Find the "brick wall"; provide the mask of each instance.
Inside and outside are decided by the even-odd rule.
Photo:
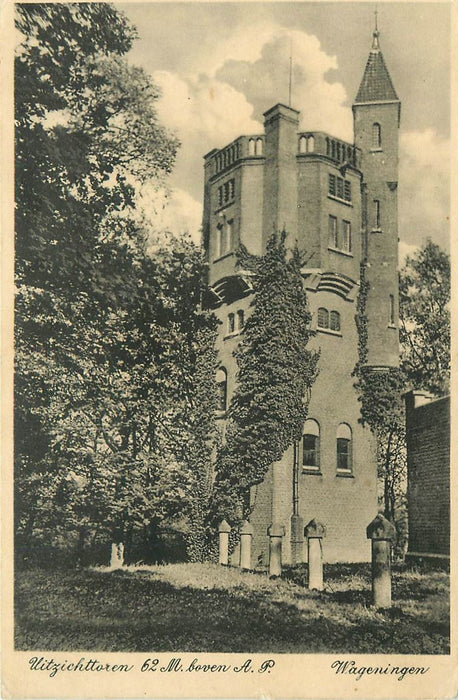
[[[422,554],[449,555],[450,549],[450,397],[435,399],[414,390],[406,395],[406,411],[408,474],[409,554]]]

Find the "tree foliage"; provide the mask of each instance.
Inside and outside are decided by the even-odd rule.
[[[450,256],[436,244],[429,239],[424,246],[413,255],[408,257],[400,275],[400,315],[401,319],[400,338],[402,351],[401,358],[401,366],[412,388],[424,389],[438,396],[448,393],[450,380]]]
[[[108,535],[118,541],[131,537],[134,528],[148,528],[175,514],[195,519],[196,483],[206,483],[215,432],[212,412],[217,403],[213,383],[216,361],[213,348],[216,331],[215,318],[201,310],[200,300],[204,263],[201,252],[188,240],[171,238],[150,254],[148,230],[135,211],[135,186],[147,177],[160,184],[173,165],[177,143],[158,122],[154,105],[160,93],[144,72],[128,64],[125,57],[135,34],[123,16],[107,3],[18,5],[16,26],[23,36],[16,57],[16,366],[15,399],[16,511],[18,532],[58,538],[75,530],[83,543],[88,536]]]
[[[249,512],[249,493],[251,487],[262,482],[270,465],[281,458],[288,447],[300,438],[308,407],[307,397],[317,374],[318,353],[307,348],[308,342],[313,333],[310,329],[311,318],[301,275],[303,260],[296,246],[290,254],[286,246],[286,232],[270,237],[263,257],[249,255],[243,247],[239,254],[239,266],[251,274],[250,280],[254,291],[250,315],[246,323],[241,343],[235,354],[238,366],[237,385],[229,408],[226,440],[218,455],[215,489],[215,509],[218,517],[235,521],[244,510],[245,518]]]

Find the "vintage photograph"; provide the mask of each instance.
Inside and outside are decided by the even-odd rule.
[[[14,650],[27,653],[29,670],[65,673],[70,658],[101,659],[104,652],[142,653],[153,674],[160,654],[171,653],[172,672],[194,671],[181,654],[264,654],[257,672],[268,677],[276,654],[419,655],[416,683],[433,657],[450,655],[450,77],[451,7],[448,3],[201,2],[31,3],[14,5],[15,280],[14,361]],[[403,680],[409,666],[387,656],[377,672]],[[357,673],[358,663],[335,660],[332,674]]]

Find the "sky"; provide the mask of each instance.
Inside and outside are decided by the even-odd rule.
[[[278,102],[288,103],[289,57],[292,52],[292,106],[301,111],[300,130],[322,130],[347,140],[353,141],[351,105],[360,83],[371,46],[375,4],[363,2],[238,2],[156,2],[116,3],[137,28],[139,36],[129,56],[131,62],[144,68],[161,88],[162,96],[157,105],[159,117],[166,127],[177,135],[181,144],[174,171],[168,183],[171,190],[166,207],[146,189],[145,198],[151,197],[164,225],[177,232],[187,229],[198,242],[202,215],[203,181],[203,156],[212,149],[224,146],[239,135],[262,132],[263,112]],[[402,105],[400,137],[399,202],[400,258],[411,252],[428,238],[449,249],[450,169],[450,3],[381,2],[377,7],[381,50]]]

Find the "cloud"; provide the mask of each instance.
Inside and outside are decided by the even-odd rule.
[[[301,110],[301,128],[306,129],[317,129],[328,131],[334,135],[346,139],[352,139],[352,119],[351,110],[346,106],[347,94],[343,84],[336,82],[331,82],[328,73],[338,68],[336,56],[330,56],[323,50],[317,37],[301,31],[291,31],[276,27],[262,47],[259,57],[255,60],[230,58],[217,70],[216,77],[243,92],[254,108],[254,114],[258,118],[276,102],[288,102],[289,68],[291,50],[293,55],[292,88],[292,105]]]
[[[405,245],[418,243],[430,237],[445,249],[450,247],[449,232],[450,198],[449,186],[450,178],[450,141],[438,135],[434,129],[429,128],[422,131],[412,131],[401,133],[400,142],[399,203],[399,226],[400,236]]]

